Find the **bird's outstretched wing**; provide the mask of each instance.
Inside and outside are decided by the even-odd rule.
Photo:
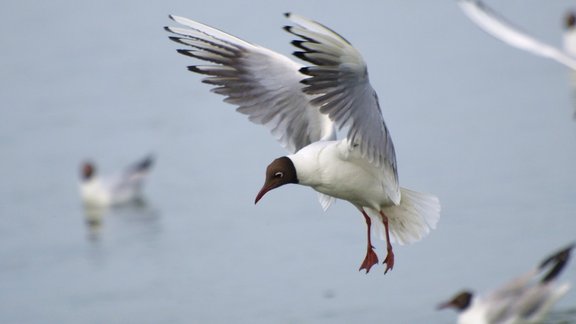
[[[170,18],[185,27],[166,27],[165,29],[174,34],[170,39],[187,47],[177,52],[210,63],[206,65],[191,65],[188,70],[208,76],[202,82],[214,85],[213,91],[226,97],[225,101],[238,106],[237,111],[248,116],[250,121],[266,126],[282,145],[292,153],[313,142],[321,140],[335,139],[336,135],[335,128],[329,118],[309,103],[314,98],[304,93],[300,81],[306,77],[298,71],[302,66],[287,57],[268,49],[242,40],[219,30],[183,17],[170,16]]]
[[[308,94],[318,96],[311,101],[336,124],[339,129],[345,128],[348,132],[347,137],[351,144],[358,147],[361,154],[368,161],[384,169],[391,171],[398,191],[397,167],[394,146],[389,132],[383,119],[377,96],[369,81],[367,67],[360,53],[345,39],[335,32],[319,23],[295,14],[285,14],[297,26],[286,26],[285,30],[300,38],[291,43],[299,49],[294,55],[314,65],[301,68],[301,72],[311,77],[302,81],[306,86],[303,91]]]

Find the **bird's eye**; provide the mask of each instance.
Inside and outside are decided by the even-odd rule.
[[[274,177],[279,178],[283,178],[284,175],[283,172],[276,172],[274,175]]]

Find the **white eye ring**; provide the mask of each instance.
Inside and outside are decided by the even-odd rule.
[[[273,175],[276,177],[283,178],[284,174],[283,172],[277,172]]]

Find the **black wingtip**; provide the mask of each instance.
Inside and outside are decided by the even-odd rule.
[[[189,46],[189,44],[188,44],[184,41],[182,37],[174,36],[169,36],[168,38],[172,41],[173,41],[179,44]],[[183,51],[186,49],[180,49]]]
[[[155,159],[155,155],[153,154],[149,154],[144,158],[133,166],[131,170],[138,172],[144,172],[148,170],[153,166]]]
[[[569,262],[571,251],[575,246],[575,243],[571,243],[571,244],[559,251],[555,253],[551,256],[546,259],[541,263],[539,268],[541,269],[547,266],[548,264],[553,263],[552,267],[549,271],[543,278],[540,282],[546,283],[550,281],[555,279],[562,271],[568,262]]]
[[[293,52],[293,54],[294,56],[299,58],[305,61],[309,61],[309,60],[306,56],[306,52],[298,51],[297,51]]]
[[[309,69],[310,71],[309,67],[303,67],[299,69],[299,72],[306,75],[309,75]]]
[[[300,59],[304,61],[309,62],[313,64],[316,64],[315,60],[311,60],[310,58],[305,55],[309,53],[307,52],[297,51],[291,54],[293,55]],[[302,72],[301,70],[300,72]]]
[[[198,68],[197,66],[193,65],[191,66],[187,66],[187,69],[192,72],[203,74],[203,71]]]
[[[550,263],[556,261],[560,259],[565,259],[569,257],[570,255],[571,250],[575,247],[576,243],[572,243],[560,250],[551,255],[541,262],[539,268],[542,268],[546,266]]]
[[[156,158],[155,154],[151,153],[149,153],[141,163],[140,166],[145,168],[149,168],[155,164]]]
[[[296,47],[310,53],[314,52],[318,52],[317,51],[311,50],[308,48],[307,48],[305,44],[306,42],[302,40],[295,40],[291,41],[291,44]]]
[[[176,51],[180,54],[190,57],[196,57],[193,55],[191,50],[183,49],[177,49]]]

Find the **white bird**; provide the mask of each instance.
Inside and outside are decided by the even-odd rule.
[[[479,0],[458,0],[458,4],[465,14],[475,23],[486,32],[498,39],[512,46],[532,53],[541,56],[550,58],[576,71],[576,29],[575,24],[576,20],[573,13],[568,13],[565,19],[564,50],[558,48],[547,44],[524,32],[519,28],[515,27],[509,22]]]
[[[366,65],[360,54],[347,40],[321,24],[294,14],[285,14],[297,26],[288,26],[284,29],[300,39],[292,42],[300,50],[293,55],[314,65],[305,67],[274,51],[248,42],[203,24],[181,17],[169,17],[186,28],[166,27],[167,31],[177,35],[169,38],[190,48],[178,52],[213,64],[189,66],[189,70],[209,76],[202,81],[215,86],[213,92],[226,96],[225,101],[238,106],[237,112],[248,115],[249,121],[266,126],[285,148],[292,154],[278,158],[267,167],[265,183],[255,199],[255,204],[269,191],[286,184],[293,183],[311,187],[319,192],[321,205],[326,210],[335,198],[349,201],[362,213],[367,224],[367,254],[360,268],[368,272],[378,259],[371,242],[371,224],[377,224],[380,236],[387,239],[386,272],[394,267],[394,257],[391,241],[392,237],[401,244],[418,241],[434,228],[439,218],[440,204],[435,196],[412,191],[399,187],[394,146],[382,116],[376,93],[369,83]],[[336,140],[336,128],[348,130],[346,138]]]
[[[557,278],[565,266],[569,262],[570,254],[574,244],[573,244],[550,256],[529,272],[516,278],[496,290],[482,296],[476,296],[470,291],[461,292],[448,301],[439,305],[438,309],[453,308],[460,312],[458,324],[502,324],[539,323],[546,315],[557,301],[567,293],[570,288],[570,283],[557,284]]]
[[[124,170],[115,174],[104,176],[97,175],[96,168],[92,162],[86,160],[81,167],[81,174],[80,191],[82,200],[87,207],[106,207],[136,201],[142,197],[142,186],[149,173],[154,161],[153,156],[150,155],[139,161],[131,165]]]

